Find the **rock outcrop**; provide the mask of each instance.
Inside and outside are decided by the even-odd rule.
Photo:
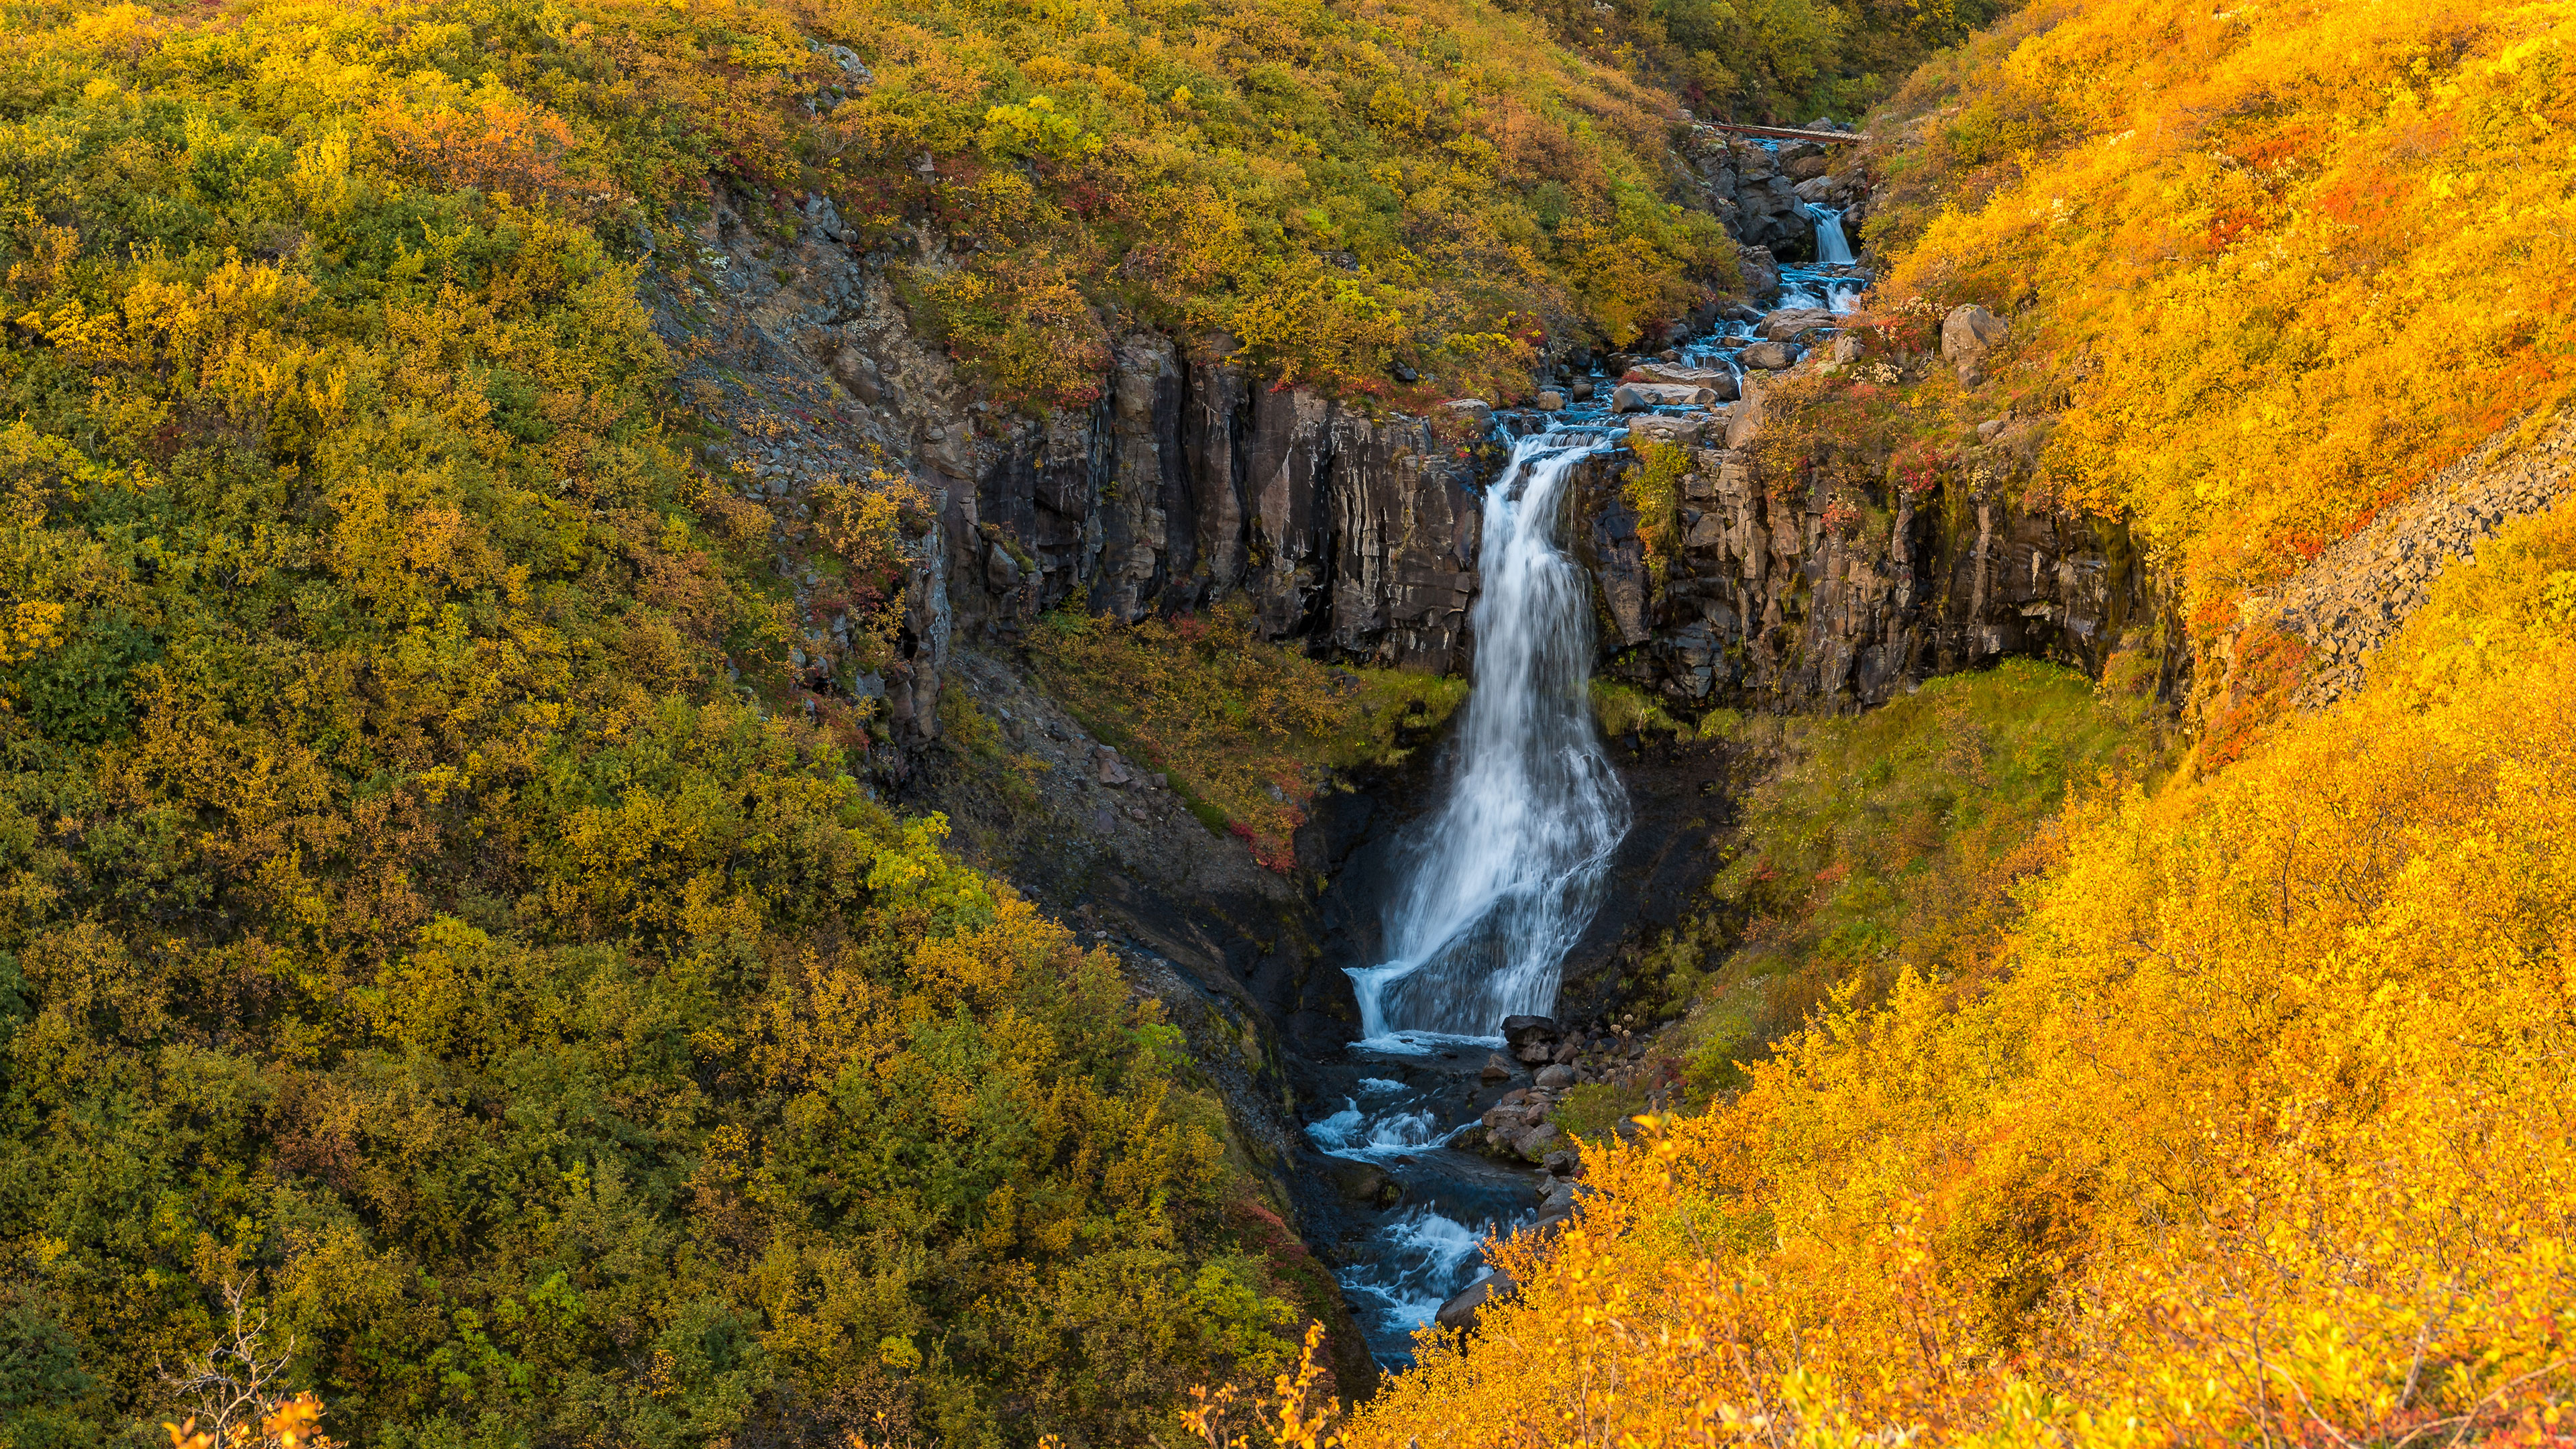
[[[1460,669],[1481,514],[1474,489],[1494,454],[1484,445],[1491,415],[1480,404],[1445,407],[1429,417],[1372,414],[1303,390],[1262,387],[1223,359],[1226,338],[1197,353],[1150,331],[1119,338],[1092,405],[1033,418],[994,408],[918,335],[887,274],[889,258],[852,252],[828,203],[815,200],[791,243],[746,225],[722,196],[705,220],[656,241],[674,263],[655,320],[674,350],[721,360],[689,370],[702,407],[740,439],[720,481],[771,514],[782,575],[799,580],[799,605],[830,594],[829,575],[798,556],[811,527],[813,490],[833,477],[864,478],[894,463],[932,498],[939,527],[919,543],[896,660],[864,671],[850,662],[844,625],[824,620],[796,651],[800,683],[821,693],[879,697],[901,745],[936,736],[936,693],[953,638],[1010,637],[1046,610],[1068,607],[1130,619],[1247,596],[1265,634],[1304,638],[1347,658],[1435,672]],[[933,240],[915,264],[943,264]]]
[[[1846,186],[1826,175],[1827,148],[1811,141],[1774,146],[1696,125],[1678,153],[1700,190],[1702,202],[1742,245],[1763,249],[1764,257],[1804,263],[1816,258],[1816,224],[1806,211],[1810,198],[1801,194],[1802,185],[1820,195],[1841,195]],[[1845,228],[1854,235],[1865,209],[1845,212]],[[1765,290],[1757,279],[1747,278],[1748,289]]]
[[[1595,579],[1601,674],[1637,685],[1680,707],[1832,708],[1879,703],[1919,679],[2010,655],[2037,655],[2096,670],[2125,639],[2134,648],[2155,630],[2162,598],[2122,528],[2093,518],[2024,505],[2040,427],[2005,428],[1969,452],[1967,474],[1922,494],[1886,487],[1857,507],[1823,482],[1762,479],[1750,451],[1760,420],[1758,393],[1724,418],[1652,431],[1661,441],[1690,450],[1664,555],[1653,559],[1621,480],[1639,461],[1627,448],[1585,463],[1562,526]],[[2168,673],[2182,669],[2177,630],[2165,629]]]
[[[1101,402],[1087,413],[1008,422],[974,445],[973,478],[951,480],[949,531],[953,558],[981,587],[958,598],[960,622],[1008,635],[1043,611],[1069,606],[1132,620],[1158,610],[1197,609],[1236,593],[1247,597],[1266,636],[1306,638],[1347,658],[1437,672],[1459,667],[1478,539],[1477,428],[1462,415],[1375,417],[1306,391],[1261,389],[1226,364],[1190,361],[1167,339],[1140,333],[1121,345]]]
[[[1953,309],[1945,316],[1940,333],[1942,356],[1956,370],[1963,384],[1972,387],[1982,383],[1984,376],[1984,359],[1989,350],[2009,335],[2010,325],[1981,306],[1963,305]]]

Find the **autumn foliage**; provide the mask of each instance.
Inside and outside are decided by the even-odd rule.
[[[2576,371],[2563,301],[2576,270],[2566,218],[2576,169],[2561,134],[2576,114],[2576,19],[2563,4],[2311,3],[2250,8],[2057,0],[2032,6],[1915,77],[1879,121],[1893,183],[1869,235],[1900,256],[1884,292],[1987,304],[2014,318],[2013,356],[1962,421],[2019,409],[2063,411],[2043,466],[2069,498],[2124,510],[2209,599],[2265,587],[2500,428],[2565,399]]]
[[[1561,48],[1543,24],[1505,8],[1452,0],[1391,0],[1359,6],[1292,0],[1020,7],[912,0],[833,0],[813,6],[807,29],[870,68],[863,85],[832,69],[815,77],[837,101],[819,112],[806,164],[868,240],[933,237],[947,255],[923,255],[909,277],[918,309],[971,372],[1006,399],[1053,406],[1088,400],[1113,328],[1132,318],[1221,345],[1265,378],[1356,396],[1511,395],[1527,389],[1531,334],[1624,346],[1733,278],[1734,250],[1708,213],[1680,208],[1663,154],[1672,102],[1626,73]]]

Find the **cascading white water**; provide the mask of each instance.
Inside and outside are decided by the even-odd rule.
[[[1599,742],[1586,693],[1593,646],[1589,590],[1580,569],[1559,550],[1554,535],[1564,484],[1581,458],[1610,446],[1604,435],[1564,432],[1522,438],[1487,496],[1481,557],[1482,593],[1473,610],[1475,687],[1460,726],[1446,800],[1408,845],[1409,872],[1387,917],[1387,962],[1351,971],[1368,1041],[1391,1044],[1399,1031],[1485,1038],[1510,1014],[1545,1014],[1553,1008],[1562,958],[1591,920],[1604,871],[1629,822],[1629,803]]]
[[[1819,265],[1852,265],[1855,261],[1841,223],[1841,212],[1808,202],[1803,209],[1815,224]]]

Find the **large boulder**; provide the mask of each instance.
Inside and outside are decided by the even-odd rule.
[[[1502,1028],[1506,1041],[1518,1061],[1533,1066],[1544,1066],[1552,1061],[1555,1044],[1561,1039],[1561,1033],[1552,1019],[1536,1016],[1512,1016],[1505,1019]]]
[[[1761,245],[1739,246],[1738,269],[1743,288],[1750,294],[1759,295],[1777,288],[1781,281],[1781,269],[1771,248]]]
[[[1326,1158],[1324,1171],[1340,1195],[1353,1203],[1382,1208],[1392,1207],[1402,1200],[1404,1190],[1401,1182],[1381,1168],[1369,1163],[1343,1158]]]
[[[1963,383],[1974,387],[1984,381],[1984,359],[1989,350],[2009,335],[2010,325],[1981,306],[1969,304],[1954,308],[1945,318],[1940,332],[1943,358],[1956,368]]]
[[[1696,384],[1672,384],[1640,381],[1621,384],[1614,394],[1613,412],[1633,412],[1661,406],[1706,406],[1720,400],[1713,387]]]
[[[1456,1330],[1472,1328],[1479,1312],[1487,1303],[1501,1300],[1515,1292],[1517,1285],[1508,1273],[1496,1269],[1444,1303],[1434,1316],[1439,1327]]]
[[[1795,341],[1811,331],[1839,326],[1840,318],[1828,308],[1785,308],[1766,314],[1756,329],[1763,338],[1774,341]]]
[[[1733,370],[1721,367],[1697,367],[1657,362],[1643,365],[1634,370],[1635,382],[1701,388],[1713,393],[1715,401],[1733,401],[1739,394],[1739,382]]]
[[[1489,403],[1480,399],[1457,399],[1444,404],[1448,409],[1465,417],[1480,431],[1492,429],[1494,420],[1493,409]]]
[[[1777,341],[1767,341],[1748,346],[1739,356],[1739,360],[1745,367],[1769,371],[1785,370],[1796,363],[1799,351],[1795,344]]]
[[[1701,440],[1705,427],[1721,425],[1726,409],[1719,409],[1710,417],[1653,415],[1642,415],[1632,418],[1628,424],[1628,435],[1632,445],[1646,441],[1657,441],[1695,447]]]

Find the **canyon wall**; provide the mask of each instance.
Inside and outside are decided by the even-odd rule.
[[[1921,494],[1886,487],[1863,509],[1839,508],[1823,478],[1785,483],[1761,478],[1749,455],[1751,427],[1712,422],[1696,428],[1654,427],[1653,437],[1689,451],[1669,540],[1656,559],[1623,482],[1639,465],[1628,448],[1588,461],[1561,527],[1596,580],[1602,674],[1642,688],[1673,705],[1803,709],[1877,704],[1922,678],[2018,655],[2049,658],[2097,673],[2119,647],[2155,649],[2159,688],[2170,693],[2187,664],[2178,629],[2157,630],[2161,594],[2122,526],[2030,503],[2030,468],[2037,430],[1999,436],[1970,451],[1966,473]]]
[[[815,204],[792,245],[751,233],[724,207],[666,243],[702,282],[664,300],[664,335],[703,354],[717,340],[726,376],[766,378],[766,395],[698,382],[717,412],[784,406],[801,426],[766,431],[733,418],[744,441],[722,478],[742,498],[781,515],[779,562],[814,630],[793,658],[809,690],[882,697],[899,747],[936,735],[936,694],[956,642],[1012,642],[1047,611],[1066,607],[1128,619],[1240,601],[1264,632],[1349,661],[1444,673],[1468,668],[1482,491],[1504,453],[1505,435],[1544,426],[1544,415],[1458,403],[1422,416],[1377,413],[1299,389],[1272,389],[1201,348],[1139,329],[1118,338],[1092,404],[1036,417],[995,409],[915,334],[886,261],[841,246],[828,204]],[[1928,495],[1891,495],[1857,514],[1835,508],[1823,490],[1759,478],[1748,446],[1759,408],[1750,403],[1697,418],[1649,418],[1630,425],[1691,452],[1668,556],[1652,560],[1620,481],[1637,457],[1625,447],[1589,462],[1569,498],[1564,535],[1597,580],[1602,671],[1682,707],[1835,708],[1874,703],[1930,674],[2022,653],[2094,668],[2155,624],[2156,589],[2119,527],[2025,504],[2037,429],[2015,424],[1972,448],[1966,472]],[[925,489],[936,525],[918,540],[897,659],[867,674],[848,663],[848,625],[828,607],[831,577],[794,543],[822,479],[896,471]],[[1701,158],[1737,195],[1770,152],[1720,142]],[[2166,648],[2159,683],[2170,689],[2182,656]]]

